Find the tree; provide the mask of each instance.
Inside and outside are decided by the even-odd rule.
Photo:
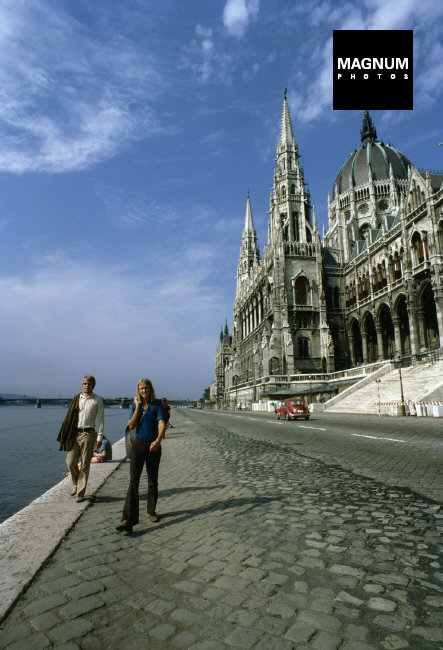
[[[201,401],[205,401],[210,399],[210,387],[207,387],[204,391],[202,397],[201,396]]]

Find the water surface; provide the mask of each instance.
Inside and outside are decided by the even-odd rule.
[[[67,471],[65,459],[67,453],[58,451],[59,445],[56,439],[67,411],[66,407],[44,405],[39,409],[29,405],[8,405],[0,407],[0,523],[17,512],[63,479],[63,472]],[[105,408],[105,434],[113,444],[124,436],[124,431],[131,412],[127,409]]]

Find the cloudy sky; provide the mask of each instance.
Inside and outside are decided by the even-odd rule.
[[[332,29],[414,29],[414,111],[371,113],[380,138],[391,142],[419,168],[443,168],[442,92],[443,88],[443,4],[438,0],[312,0],[308,3],[283,0],[170,0],[164,3],[152,0],[1,0],[0,9],[0,289],[1,365],[0,392],[49,396],[72,395],[85,372],[97,375],[97,393],[107,396],[132,393],[138,377],[150,376],[158,392],[172,398],[198,398],[211,382],[220,329],[227,319],[231,327],[236,270],[248,189],[261,249],[266,239],[269,200],[284,90],[287,86],[294,131],[321,229],[326,216],[327,197],[336,175],[350,151],[360,144],[361,112],[332,110]]]

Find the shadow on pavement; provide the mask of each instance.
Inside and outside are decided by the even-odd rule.
[[[275,500],[274,497],[259,497],[250,499],[248,498],[231,499],[224,501],[216,501],[201,507],[168,512],[159,515],[159,523],[153,524],[147,528],[140,530],[133,531],[130,536],[137,537],[153,529],[158,530],[172,524],[179,524],[205,514],[226,510],[248,506],[247,509],[249,511]],[[243,516],[244,511],[240,512]]]

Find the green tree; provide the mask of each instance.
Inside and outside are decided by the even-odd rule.
[[[207,387],[204,391],[202,397],[201,396],[201,401],[205,401],[210,399],[210,387]]]

